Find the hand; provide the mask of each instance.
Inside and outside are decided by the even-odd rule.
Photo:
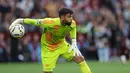
[[[22,18],[18,18],[20,19],[16,19],[9,27],[9,30],[14,26],[18,24],[23,24],[23,19]]]
[[[73,49],[74,53],[73,56],[82,56],[82,55],[78,48],[76,43],[76,39],[72,39],[72,44],[68,52],[69,54]]]

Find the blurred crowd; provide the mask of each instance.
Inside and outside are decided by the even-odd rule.
[[[78,46],[80,50],[87,60],[98,60],[101,62],[113,61],[120,60],[120,58],[123,63],[125,59],[126,60],[130,60],[130,8],[130,0],[0,0],[0,61],[31,61],[36,62],[36,61],[40,62],[40,37],[43,30],[42,30],[38,27],[33,26],[29,25],[24,25],[25,29],[26,29],[26,33],[23,38],[19,39],[16,39],[10,36],[8,30],[9,25],[17,18],[34,18],[42,19],[40,18],[50,17],[55,18],[53,17],[58,17],[58,12],[60,8],[66,7],[72,9],[74,12],[74,20],[76,21],[77,25],[77,36]],[[66,41],[71,42],[69,37],[68,36]]]

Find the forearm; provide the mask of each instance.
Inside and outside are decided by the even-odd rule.
[[[35,19],[31,19],[27,18],[23,19],[24,18],[19,18],[15,20],[11,25],[22,24],[28,24],[38,26],[39,25],[39,21],[41,20]]]
[[[28,24],[38,26],[39,24],[39,20],[37,19],[32,19],[27,18],[23,19],[23,23],[25,24]]]
[[[75,27],[73,28],[72,28],[71,32],[70,30],[70,35],[71,39],[76,39],[76,27]]]

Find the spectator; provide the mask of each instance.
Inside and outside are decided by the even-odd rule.
[[[41,52],[39,39],[40,38],[38,34],[34,33],[32,39],[32,40],[28,46],[31,53],[31,58],[34,63],[36,61],[41,62],[41,55],[40,50]]]
[[[78,47],[84,57],[87,58],[86,54],[89,44],[87,40],[84,35],[85,34],[78,34]]]
[[[3,62],[7,60],[7,58],[6,53],[7,55],[6,50],[6,45],[7,45],[4,39],[4,34],[0,32],[0,62]]]
[[[22,11],[24,16],[21,17],[29,17],[32,10],[34,6],[34,4],[33,0],[20,0],[22,1],[18,1],[17,6],[17,8],[21,10]]]
[[[95,29],[97,29],[95,33],[96,35],[96,44],[97,48],[98,56],[100,62],[108,62],[109,60],[110,53],[109,52],[109,43],[108,45],[109,41],[108,42],[109,38],[109,31],[106,26],[108,24],[106,19],[102,19],[100,24],[98,24],[97,28]]]
[[[59,9],[65,7],[71,8],[74,12],[74,20],[76,20],[77,26],[77,30],[79,34],[78,41],[78,45],[82,52],[86,57],[87,59],[91,59],[96,58],[97,54],[97,50],[99,56],[99,49],[104,48],[109,48],[110,52],[110,58],[117,57],[114,59],[119,59],[120,55],[120,51],[122,48],[122,44],[125,45],[129,43],[124,43],[121,41],[123,41],[122,37],[128,40],[129,42],[130,38],[130,25],[129,27],[130,21],[130,15],[129,17],[130,9],[130,1],[128,0],[0,0],[0,31],[3,31],[8,32],[8,27],[11,23],[11,22],[17,18],[24,17],[36,18],[53,17],[57,17],[58,15],[56,14]],[[36,52],[34,56],[34,52],[40,47],[40,44],[38,44],[39,40],[35,41],[30,41],[28,40],[32,38],[31,35],[24,36],[27,38],[23,38],[22,43],[20,43],[21,47],[21,53],[25,59],[24,61],[28,61],[29,60],[29,56],[33,56],[32,60],[35,61],[39,61],[40,58],[35,58],[37,57]],[[8,34],[8,33],[7,33],[6,37],[10,43],[7,43],[4,40],[5,45],[6,46],[7,44],[11,45],[7,47],[1,46],[2,47],[1,52],[2,54],[3,52],[3,47],[6,48],[5,51],[7,52],[6,55],[10,60],[10,56],[11,58],[16,60],[17,56],[18,49],[17,48],[18,45],[16,45],[20,39],[15,39],[11,37],[11,39]],[[28,25],[29,26],[24,25],[27,34],[31,33],[36,32],[42,33],[45,30],[40,30],[40,28],[38,28]],[[99,48],[99,44],[95,44],[98,42],[97,41],[101,44],[105,43],[104,39],[110,44],[104,45],[104,47]],[[129,60],[130,59],[130,55],[128,55],[129,52],[129,47],[128,45],[126,46],[127,50],[127,56],[129,56]],[[109,34],[109,37],[103,37],[104,32],[105,33]],[[106,20],[101,21],[102,17]],[[2,38],[4,33],[3,32],[1,36]],[[38,45],[34,45],[35,42]],[[27,49],[25,51],[25,48],[29,48]],[[106,30],[110,32],[106,32],[106,31]],[[24,55],[28,55],[28,57],[26,56]],[[67,42],[72,42],[70,41],[69,41]],[[29,45],[26,44],[30,43],[29,44]],[[29,47],[26,46],[31,46]],[[11,50],[9,49],[12,48]]]
[[[28,34],[24,36],[23,39],[21,46],[22,49],[21,54],[22,54],[24,58],[23,61],[26,62],[31,61],[31,53],[29,49],[28,45],[31,41],[31,37],[30,34]]]

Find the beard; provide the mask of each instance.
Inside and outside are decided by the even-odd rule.
[[[70,26],[72,22],[63,21],[63,26],[67,26],[66,25]]]

